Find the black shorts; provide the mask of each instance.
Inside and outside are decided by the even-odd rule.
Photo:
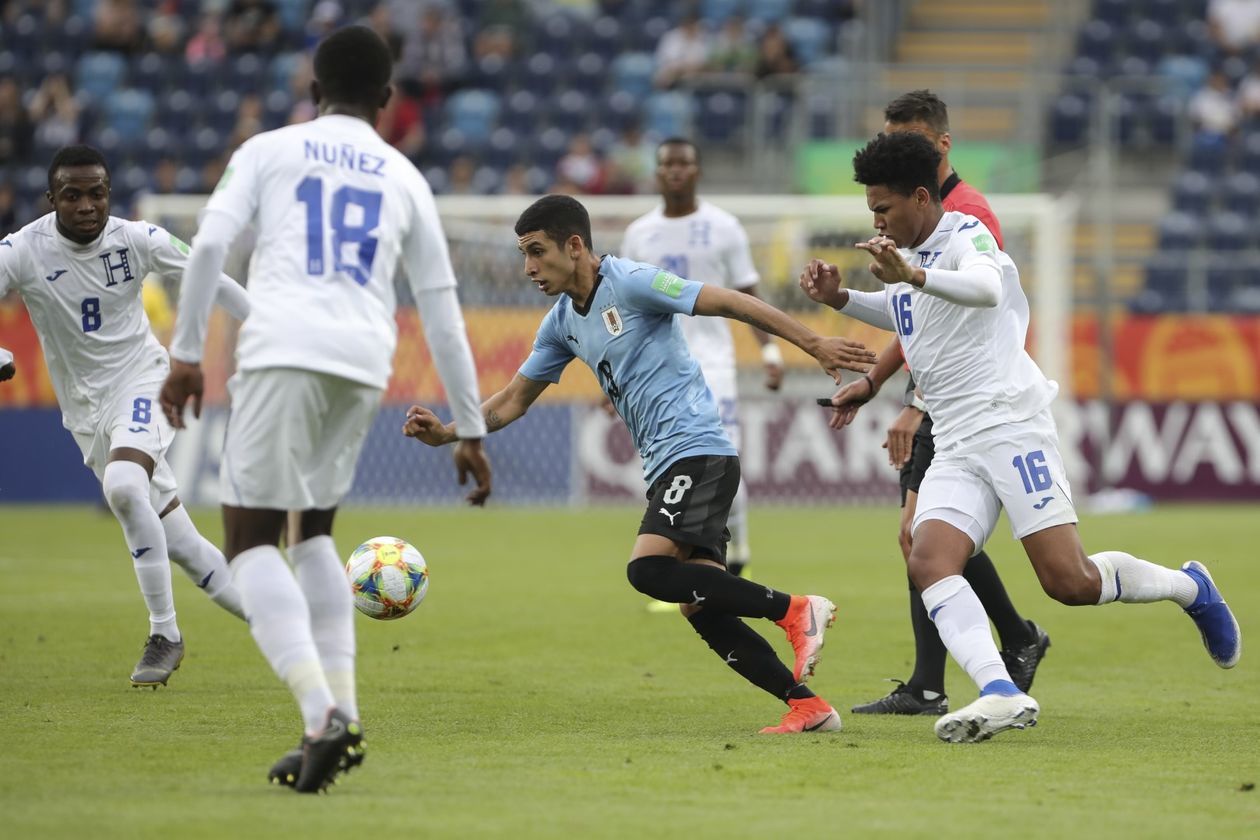
[[[740,468],[738,456],[698,456],[676,460],[647,490],[648,504],[638,533],[659,535],[693,548],[692,557],[712,560],[725,564],[726,547],[731,535],[726,526],[730,508],[740,483]]]
[[[901,505],[905,507],[907,492],[918,492],[924,477],[934,457],[935,452],[931,417],[925,414],[922,422],[914,436],[910,458],[900,470]]]

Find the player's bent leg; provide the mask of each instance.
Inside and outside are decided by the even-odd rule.
[[[183,505],[177,497],[163,511],[160,516],[166,538],[171,561],[181,568],[193,583],[213,601],[227,611],[241,619],[246,616],[238,593],[231,580],[232,576],[224,556],[220,550],[199,533]]]
[[[748,578],[748,565],[751,559],[751,552],[748,525],[748,494],[745,483],[742,479],[732,502],[727,524],[731,537],[727,553],[727,568],[733,574],[739,577]]]

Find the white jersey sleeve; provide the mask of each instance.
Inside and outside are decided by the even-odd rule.
[[[11,287],[17,287],[18,263],[19,257],[12,236],[0,240],[0,298],[4,297]]]
[[[181,281],[185,274],[189,260],[190,246],[174,235],[159,226],[147,225],[150,271],[170,281]],[[220,274],[215,289],[215,301],[238,320],[243,321],[248,314],[248,299],[242,287],[226,274]]]
[[[724,261],[728,286],[733,289],[745,289],[756,285],[761,278],[754,264],[747,234],[743,226],[732,216],[726,230],[726,246],[724,250]]]

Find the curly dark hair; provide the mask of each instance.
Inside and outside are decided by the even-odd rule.
[[[911,131],[878,135],[854,155],[854,181],[867,186],[882,185],[899,194],[909,196],[919,187],[925,188],[934,202],[940,200],[938,174],[941,155],[932,142],[922,135]]]
[[[320,42],[316,49],[313,64],[315,78],[319,81],[324,96],[328,101],[373,107],[378,107],[385,89],[389,86],[392,70],[392,56],[387,45],[376,32],[364,26],[354,25],[337,30]]]

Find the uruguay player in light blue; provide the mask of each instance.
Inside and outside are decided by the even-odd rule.
[[[815,669],[825,630],[835,619],[835,606],[823,596],[795,596],[734,576],[725,568],[726,519],[739,482],[739,456],[722,429],[716,405],[675,318],[678,313],[738,319],[791,342],[815,358],[838,381],[840,369],[864,372],[876,357],[862,345],[842,338],[824,338],[758,298],[716,286],[689,281],[650,265],[594,253],[587,210],[572,197],[553,195],[538,200],[523,213],[515,226],[526,274],[545,295],[561,296],[540,325],[532,352],[510,384],[481,405],[489,432],[518,419],[575,357],[587,364],[627,425],[644,464],[648,503],[626,573],[635,589],[658,600],[676,603],[700,636],[735,672],[789,706],[780,725],[761,730],[772,734],[839,730],[839,714],[804,685]],[[455,441],[454,424],[443,424],[427,407],[412,406],[403,433],[436,447]],[[771,646],[740,617],[771,619],[785,631],[796,655],[793,669],[785,667]]]

